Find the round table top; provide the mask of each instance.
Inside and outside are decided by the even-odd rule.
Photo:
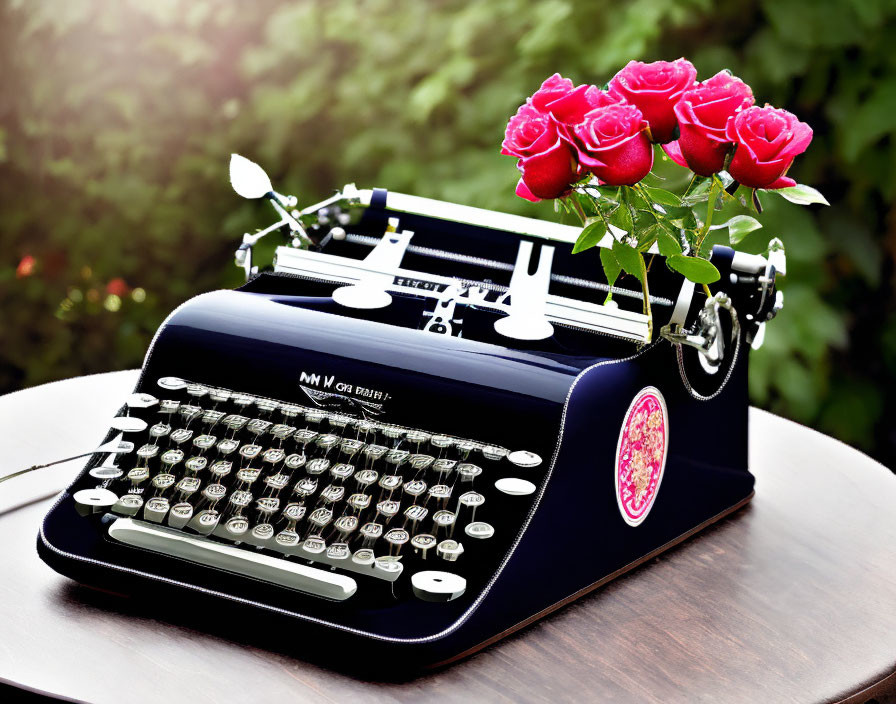
[[[236,692],[252,701],[472,701],[803,702],[864,701],[896,690],[896,476],[859,452],[812,430],[755,409],[751,413],[750,465],[757,478],[755,499],[746,508],[628,574],[516,634],[455,665],[398,683],[360,681],[345,673],[190,628],[172,610],[83,588],[52,571],[35,555],[37,527],[53,496],[81,468],[83,459],[26,475],[0,486],[0,559],[4,565],[0,606],[0,681],[89,702],[231,702]],[[90,449],[135,382],[137,372],[125,371],[62,381],[0,397],[0,426],[4,431],[1,474]]]

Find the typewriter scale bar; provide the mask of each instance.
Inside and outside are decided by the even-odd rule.
[[[188,381],[176,376],[157,379],[160,401],[145,391],[128,399],[129,415],[113,419],[112,428],[128,427],[138,449],[122,460],[118,471],[105,473],[101,490],[119,498],[111,507],[83,507],[86,513],[103,509],[115,517],[107,532],[112,541],[240,575],[337,602],[347,600],[374,583],[396,583],[406,572],[414,590],[404,589],[422,601],[451,601],[466,591],[464,554],[476,544],[488,544],[496,532],[487,504],[511,504],[518,520],[535,490],[534,480],[545,470],[541,457],[528,450],[511,451],[493,444],[368,419]],[[507,537],[514,529],[514,521],[498,524]]]

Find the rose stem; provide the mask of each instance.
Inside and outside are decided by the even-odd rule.
[[[647,342],[652,341],[653,324],[652,313],[649,297],[649,291],[646,264],[642,253],[638,252],[640,270],[642,282],[643,304],[643,309],[644,313],[647,317],[648,329],[647,338]]]
[[[698,238],[695,256],[699,256],[704,241],[710,230],[714,213],[715,205],[720,189],[720,183],[713,174],[713,183],[710,191],[707,208],[707,213],[704,225]]]

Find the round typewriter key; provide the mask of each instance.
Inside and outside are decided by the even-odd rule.
[[[363,451],[364,455],[373,460],[376,460],[382,457],[388,450],[386,446],[372,444],[367,446]]]
[[[291,454],[285,458],[284,462],[285,466],[291,470],[295,470],[304,466],[306,462],[306,456],[303,454]]]
[[[355,469],[351,464],[341,463],[332,466],[330,469],[330,474],[335,478],[342,480],[349,478],[353,473]]]
[[[270,430],[270,434],[276,438],[282,440],[289,438],[292,434],[296,432],[296,427],[284,424],[276,424]]]
[[[216,447],[219,453],[225,455],[231,454],[233,452],[239,447],[239,441],[232,439],[223,439],[217,443]]]
[[[279,402],[271,399],[260,398],[256,400],[255,404],[258,409],[264,413],[271,413],[275,411],[279,408],[280,404]]]
[[[471,480],[482,473],[481,467],[470,463],[461,463],[457,468],[458,475],[464,480]]]
[[[325,450],[329,450],[340,442],[341,440],[340,436],[330,433],[319,435],[315,442],[317,446]]]
[[[219,422],[224,416],[224,412],[220,411],[211,410],[207,410],[202,413],[202,423],[207,425],[212,426]]]
[[[335,503],[341,500],[345,493],[345,487],[340,485],[329,485],[323,489],[320,494],[320,500],[329,503]]]
[[[384,425],[381,429],[382,433],[387,437],[394,439],[400,438],[404,434],[404,430],[401,427],[393,425]]]
[[[270,448],[272,449],[265,450],[262,456],[262,461],[272,464],[275,464],[281,461],[285,458],[285,453],[282,449],[276,448]]]
[[[249,394],[241,393],[236,393],[232,395],[231,400],[233,404],[240,408],[245,408],[251,405],[255,402],[255,397]]]
[[[480,521],[476,521],[468,524],[464,529],[466,534],[473,538],[482,539],[491,538],[494,534],[494,529],[490,524]]]
[[[195,477],[183,477],[177,484],[175,488],[184,495],[188,496],[198,490],[201,484],[200,480]]]
[[[133,393],[127,399],[126,403],[129,408],[149,408],[159,403],[159,400],[155,397],[147,393]]]
[[[535,467],[541,464],[542,460],[540,456],[532,452],[519,450],[508,454],[507,459],[513,464],[520,467],[527,468]]]
[[[405,517],[412,522],[417,522],[424,519],[428,514],[428,509],[422,506],[412,505],[405,509],[404,514]]]
[[[135,486],[149,478],[149,470],[144,467],[136,467],[129,470],[127,476],[134,486]]]
[[[187,384],[186,388],[187,394],[193,397],[198,399],[208,395],[209,391],[208,387],[201,384],[191,383],[192,384]]]
[[[170,400],[166,399],[161,401],[160,406],[159,413],[164,414],[173,414],[177,412],[180,406],[180,402],[175,400]]]
[[[161,497],[155,497],[150,499],[144,504],[143,513],[144,518],[157,523],[162,521],[169,510],[170,506],[168,499]]]
[[[366,420],[358,420],[355,425],[356,429],[361,433],[365,434],[365,435],[374,430],[375,424],[370,421]]]
[[[207,465],[208,460],[204,457],[192,457],[187,460],[184,466],[186,470],[193,472],[201,472]]]
[[[366,445],[362,441],[355,439],[348,438],[342,440],[340,444],[340,450],[350,457],[352,457]]]
[[[190,503],[182,502],[171,507],[168,514],[168,525],[173,528],[181,528],[185,526],[192,517],[194,508]]]
[[[508,455],[508,449],[501,447],[492,445],[484,446],[481,451],[484,457],[489,460],[495,461],[499,460]]]
[[[405,435],[405,439],[412,444],[420,444],[428,441],[432,438],[431,434],[418,430],[408,430]]]
[[[495,482],[495,487],[504,494],[515,496],[522,496],[529,495],[535,492],[537,488],[535,484],[526,480],[517,478],[508,477],[500,479]]]
[[[110,423],[110,427],[121,432],[140,432],[146,429],[148,425],[145,421],[137,417],[123,416],[119,416],[112,419]]]
[[[388,574],[396,574],[403,571],[403,566],[396,558],[387,556],[377,557],[374,564],[376,571],[382,572]]]
[[[167,465],[174,466],[183,460],[184,456],[184,451],[177,449],[170,449],[161,454],[161,462]]]
[[[245,468],[247,469],[242,469],[237,472],[236,476],[239,481],[250,485],[257,480],[260,475],[260,470],[253,468]]]
[[[452,489],[450,486],[443,484],[438,484],[430,487],[428,493],[431,498],[438,500],[443,500],[451,497]]]
[[[227,520],[224,527],[225,533],[229,535],[229,537],[238,538],[244,535],[249,530],[249,521],[245,518],[241,516],[234,516]]]
[[[409,456],[409,452],[405,450],[400,450],[394,449],[388,451],[385,456],[385,461],[396,466],[399,466],[405,462]]]
[[[366,538],[376,540],[382,533],[383,527],[380,523],[368,522],[360,528],[360,533],[366,537]]]
[[[193,436],[193,431],[185,428],[181,428],[173,431],[169,436],[170,440],[176,444],[181,444],[189,440]]]
[[[256,508],[262,515],[269,516],[275,514],[279,509],[280,503],[280,499],[271,497],[264,497],[256,500]]]
[[[313,409],[305,410],[305,420],[310,423],[319,423],[325,418],[326,414],[322,411]]]
[[[463,545],[457,541],[452,539],[447,539],[440,542],[437,548],[437,554],[447,561],[455,562],[464,551]]]
[[[165,473],[159,473],[151,480],[154,487],[160,490],[164,490],[170,488],[176,482],[176,478],[173,474]]]
[[[232,392],[226,389],[220,388],[209,388],[209,396],[210,400],[216,403],[221,403],[226,402],[232,397]]]
[[[290,503],[283,511],[283,517],[290,521],[297,522],[303,519],[306,513],[306,509],[303,505],[295,503]]]
[[[310,461],[306,465],[306,470],[308,474],[315,475],[321,474],[327,470],[331,464],[329,459],[324,458],[317,458]]]
[[[210,473],[216,477],[221,478],[229,475],[232,469],[232,464],[230,461],[222,460],[217,460],[210,466]]]
[[[236,491],[232,492],[229,498],[229,503],[238,508],[244,508],[252,504],[253,496],[249,491],[241,490]]]
[[[447,448],[453,444],[453,440],[451,437],[444,435],[434,435],[430,438],[430,442],[434,447],[441,448]]]
[[[413,497],[419,496],[425,492],[427,487],[426,481],[418,480],[414,480],[405,483],[403,488],[405,493],[406,493]]]
[[[353,532],[357,529],[359,522],[358,516],[353,515],[344,515],[335,521],[334,525],[335,529],[341,533],[346,534]]]
[[[345,543],[333,543],[326,549],[326,557],[333,560],[343,560],[348,559],[351,555],[348,545]]]
[[[470,491],[463,494],[458,499],[460,504],[467,507],[472,507],[474,508],[482,505],[485,501],[485,497],[477,492]]]
[[[437,602],[446,602],[458,598],[466,591],[466,580],[462,577],[448,572],[427,570],[418,572],[411,577],[412,586],[415,596],[424,601]]]
[[[141,496],[133,494],[126,494],[121,497],[118,500],[112,508],[113,511],[126,515],[135,515],[143,505],[144,501]]]
[[[313,554],[321,554],[326,548],[326,542],[319,536],[308,536],[303,543],[302,548],[307,552]]]
[[[207,485],[202,492],[207,499],[213,503],[215,503],[226,495],[227,491],[226,487],[217,483]]]
[[[377,471],[366,469],[356,473],[353,477],[360,487],[365,487],[376,482],[379,476]]]
[[[380,487],[390,492],[399,487],[402,483],[402,477],[397,475],[385,475],[380,478],[378,483]]]
[[[420,470],[426,469],[433,464],[435,458],[430,455],[422,454],[412,454],[408,459],[408,463],[413,469]]]
[[[361,548],[356,551],[352,557],[352,561],[357,564],[366,566],[374,563],[375,558],[374,551],[368,548]]]
[[[403,529],[394,528],[385,533],[383,537],[385,541],[395,546],[399,546],[403,545],[409,541],[410,537],[409,533]]]
[[[436,537],[430,534],[417,534],[410,540],[411,544],[416,550],[420,550],[423,554],[425,560],[427,551],[436,545]]]
[[[279,409],[281,414],[286,418],[292,419],[296,417],[301,413],[301,409],[299,406],[291,404],[282,404]]]
[[[253,527],[251,534],[255,538],[262,541],[267,541],[274,535],[274,529],[272,525],[267,523],[259,524]]]
[[[171,425],[159,423],[152,426],[149,431],[149,436],[156,438],[167,436],[171,431]]]
[[[246,459],[253,459],[259,455],[263,449],[261,445],[255,444],[245,444],[239,449],[239,454]]]
[[[198,436],[193,439],[193,445],[199,449],[204,450],[211,448],[216,443],[217,439],[214,435],[203,434]]]
[[[455,446],[465,457],[472,451],[477,448],[477,443],[467,440],[455,440]]]
[[[236,432],[240,431],[247,424],[249,419],[244,416],[236,414],[230,414],[223,418],[222,423],[230,429]]]
[[[204,410],[199,406],[183,404],[179,408],[178,412],[188,423],[201,415]]]
[[[316,478],[311,478],[307,477],[301,479],[296,483],[293,492],[304,497],[309,496],[317,490],[318,482]]]
[[[111,466],[101,466],[90,469],[89,475],[94,478],[100,480],[104,480],[117,479],[123,475],[123,470],[117,467]]]
[[[266,432],[273,424],[269,421],[258,419],[251,419],[246,426],[247,431],[257,436]]]
[[[150,459],[158,454],[160,449],[157,445],[153,444],[145,444],[139,448],[136,452],[137,456],[144,459]]]
[[[109,490],[100,488],[94,489],[85,489],[75,492],[73,496],[78,512],[84,515],[88,515],[93,512],[112,507],[119,501],[118,496]]]
[[[275,536],[274,541],[277,547],[282,548],[290,548],[295,547],[299,544],[300,538],[296,531],[289,529],[284,529]]]
[[[446,527],[453,525],[456,520],[456,514],[450,511],[444,510],[439,510],[433,516],[433,523],[439,526]]]
[[[177,377],[163,377],[158,379],[157,384],[162,388],[169,390],[180,390],[186,388],[187,384],[184,380]]]
[[[306,429],[302,429],[295,432],[294,437],[295,440],[302,445],[307,445],[307,443],[315,439],[320,433]]]
[[[436,459],[432,466],[435,471],[441,474],[446,474],[451,472],[457,464],[456,460],[442,459]]]
[[[369,495],[361,493],[354,493],[347,500],[347,504],[355,510],[361,511],[367,508],[371,502],[371,498]]]
[[[335,414],[329,416],[328,420],[331,427],[336,428],[342,430],[350,423],[352,419],[348,416]]]
[[[400,502],[388,500],[379,502],[376,507],[378,514],[381,514],[388,519],[397,514],[400,509]]]
[[[267,486],[275,491],[278,491],[284,488],[289,483],[290,475],[279,473],[277,474],[271,475],[265,478],[264,482]]]
[[[330,508],[322,507],[312,511],[308,518],[309,522],[322,528],[329,524],[332,520],[333,512]]]

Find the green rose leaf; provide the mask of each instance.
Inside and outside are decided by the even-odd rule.
[[[589,249],[597,245],[606,233],[606,227],[604,223],[600,218],[585,227],[580,234],[572,250],[573,254]]]
[[[640,253],[634,248],[619,241],[615,241],[612,250],[615,257],[619,264],[625,272],[637,278],[643,284],[640,265],[641,257]]]
[[[777,194],[789,201],[794,203],[803,205],[816,204],[830,205],[826,198],[816,189],[806,185],[798,184],[796,186],[771,190],[769,192]]]
[[[621,272],[622,268],[615,256],[612,249],[604,247],[600,249],[600,256],[602,265],[608,284],[612,287]]]
[[[656,241],[659,252],[662,256],[668,257],[682,253],[682,247],[678,238],[664,228],[657,227]]]
[[[633,230],[633,224],[631,212],[625,203],[623,203],[610,215],[609,220],[611,224],[620,229],[625,231],[628,234],[632,234]]]
[[[698,284],[708,284],[720,280],[720,274],[716,267],[708,260],[687,256],[680,254],[676,254],[666,258],[666,264],[672,269],[682,274],[689,280]]]
[[[653,201],[664,206],[681,206],[681,199],[675,194],[669,191],[658,188],[643,186],[644,190]]]
[[[738,215],[731,218],[726,224],[729,231],[729,240],[732,245],[736,245],[742,241],[745,236],[751,232],[761,228],[762,224],[753,217],[745,215]]]

